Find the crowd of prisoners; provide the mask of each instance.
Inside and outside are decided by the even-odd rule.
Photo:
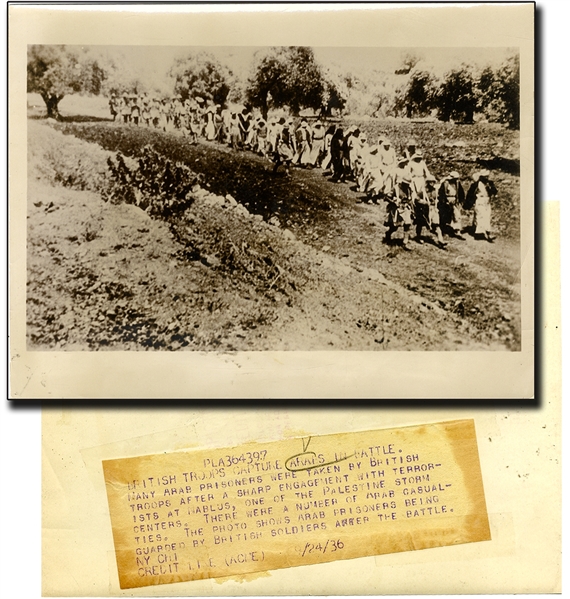
[[[399,156],[390,140],[382,136],[373,142],[356,125],[345,129],[335,124],[324,125],[320,118],[309,124],[308,120],[277,116],[266,119],[247,110],[244,106],[224,107],[201,98],[153,98],[143,95],[112,95],[108,105],[113,119],[129,124],[179,132],[196,144],[199,138],[226,144],[236,150],[248,149],[273,161],[275,173],[281,165],[289,177],[291,167],[319,168],[332,173],[331,180],[337,182],[354,181],[359,192],[365,194],[369,203],[387,202],[386,232],[384,242],[394,244],[392,237],[397,230],[402,229],[401,243],[404,249],[411,250],[410,237],[414,231],[416,243],[424,244],[423,230],[431,231],[435,238],[430,240],[439,248],[446,249],[445,236],[464,240],[464,232],[469,230],[474,238],[493,242],[495,238],[491,233],[491,202],[498,192],[487,169],[475,171],[465,189],[458,171],[452,171],[438,181],[431,173],[421,150],[414,139],[409,140]],[[472,227],[462,227],[463,211],[473,211]]]

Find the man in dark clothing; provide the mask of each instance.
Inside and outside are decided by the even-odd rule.
[[[333,169],[333,174],[332,181],[339,182],[337,181],[345,182],[344,167],[344,133],[341,127],[334,132],[331,142],[330,150],[331,152],[331,161]]]

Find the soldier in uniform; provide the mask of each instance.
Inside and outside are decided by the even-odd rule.
[[[333,176],[331,180],[335,182],[345,182],[345,171],[344,148],[345,139],[343,128],[337,128],[332,137],[330,149],[331,153],[331,161],[333,169]]]
[[[221,142],[230,145],[230,137],[229,132],[230,128],[231,116],[232,112],[231,112],[230,108],[226,107],[221,112],[222,123],[221,127],[220,140]]]
[[[412,188],[415,193],[414,198],[414,217],[416,228],[416,241],[423,245],[422,230],[424,227],[431,230],[437,236],[437,246],[445,250],[446,244],[443,239],[440,224],[439,214],[435,189],[436,179],[430,173],[424,180],[421,190],[413,187],[418,184],[418,181],[412,181]]]
[[[173,122],[175,129],[179,130],[183,129],[184,125],[184,118],[185,110],[183,102],[181,96],[175,99],[173,106]]]
[[[402,244],[405,250],[411,251],[409,245],[410,231],[412,224],[413,201],[411,185],[412,180],[409,174],[405,169],[401,169],[401,173],[398,176],[391,195],[387,197],[388,207],[388,218],[387,223],[388,229],[385,234],[384,243],[391,243],[393,233],[401,226],[403,227],[403,239]]]
[[[355,146],[354,159],[354,164],[353,169],[358,191],[362,193],[366,193],[370,171],[370,147],[365,133],[361,133]]]
[[[380,138],[377,144],[373,145],[369,148],[368,167],[368,174],[366,182],[366,190],[370,201],[377,202],[381,195],[384,188],[384,177],[381,168],[381,148],[382,138]]]
[[[131,112],[131,122],[138,126],[139,124],[140,116],[141,112],[140,107],[140,101],[138,96],[134,95],[132,99]]]
[[[154,128],[158,128],[160,123],[160,101],[155,98],[150,102],[150,122]]]
[[[336,127],[335,125],[331,125],[327,130],[324,137],[324,148],[323,146],[324,156],[321,164],[322,170],[327,170],[331,165],[332,156],[331,155],[331,143]]]
[[[113,92],[108,102],[109,108],[113,121],[115,121],[118,112],[117,109],[117,99],[115,93]]]
[[[164,132],[171,130],[172,115],[171,112],[171,103],[170,98],[163,98],[161,106],[161,126]]]
[[[199,113],[199,106],[196,100],[192,98],[190,101],[190,105],[187,109],[187,116],[188,130],[191,144],[197,144],[199,134],[201,130],[200,118]]]
[[[406,147],[404,151],[404,156],[409,160],[411,160],[412,156],[417,153],[417,142],[416,140],[412,138],[407,142]]]
[[[273,173],[276,173],[281,164],[285,164],[286,175],[290,176],[290,171],[289,169],[295,155],[293,144],[293,136],[292,132],[293,128],[293,121],[291,120],[286,121],[283,117],[278,122],[279,127],[276,140],[276,150],[274,154],[274,164]]]
[[[197,137],[202,137],[204,133],[205,121],[205,100],[201,97],[197,96],[196,99],[197,104],[195,114],[195,129]]]
[[[465,239],[461,233],[462,228],[461,223],[461,208],[465,200],[465,195],[464,190],[459,180],[460,174],[456,171],[452,171],[441,181],[438,191],[438,205],[440,216],[441,226],[444,232],[461,240]]]
[[[215,128],[215,140],[220,143],[223,143],[224,136],[223,131],[223,119],[221,113],[221,105],[217,104],[215,106],[214,118]]]
[[[183,135],[187,137],[190,133],[191,113],[191,102],[189,98],[188,98],[181,103],[182,107],[182,111],[180,115],[180,130]]]
[[[131,108],[130,99],[129,97],[125,95],[123,99],[123,102],[121,108],[121,114],[123,118],[123,122],[127,124],[130,122],[131,114]]]
[[[149,127],[151,123],[150,108],[151,102],[146,92],[142,99],[141,114],[142,122],[145,126]]]
[[[268,122],[267,129],[267,149],[269,155],[273,155],[276,150],[276,144],[278,132],[278,126],[276,117],[271,117]]]

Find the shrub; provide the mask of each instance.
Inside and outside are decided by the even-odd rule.
[[[113,203],[128,203],[136,205],[154,217],[167,219],[186,210],[194,202],[190,192],[198,180],[198,176],[183,164],[174,162],[155,151],[151,146],[145,146],[140,157],[135,161],[129,160],[134,165],[130,167],[123,155],[118,151],[114,160],[110,156],[107,161],[109,172],[109,182],[102,195],[104,199]]]

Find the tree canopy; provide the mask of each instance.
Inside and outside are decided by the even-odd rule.
[[[293,114],[298,114],[301,109],[309,108],[326,111],[343,105],[342,98],[336,89],[333,82],[326,79],[320,66],[316,61],[312,48],[295,46],[296,47],[275,47],[257,57],[254,66],[252,75],[248,79],[246,90],[247,99],[252,106],[260,108],[266,119],[269,108],[277,108],[288,106]]]
[[[191,54],[186,57],[176,61],[170,72],[170,76],[175,78],[174,93],[182,97],[183,101],[190,97],[194,98],[199,97],[212,102],[221,106],[225,104],[232,85],[232,72],[224,66],[212,55],[205,52]]]
[[[513,128],[520,128],[520,67],[518,55],[512,55],[498,69],[493,70],[490,66],[483,70],[480,76],[478,84],[481,94],[479,106],[489,120],[504,123]]]
[[[403,103],[405,107],[407,117],[410,118],[417,116],[422,117],[429,115],[432,109],[436,106],[437,90],[437,85],[435,77],[429,72],[424,70],[418,70],[413,72],[410,78],[404,94]]]
[[[473,74],[471,68],[467,65],[462,65],[461,69],[453,69],[446,74],[438,92],[436,101],[438,110],[439,118],[444,121],[448,121],[452,119],[459,122],[472,123],[474,119],[474,115],[478,102],[478,92]]]
[[[410,73],[416,66],[420,61],[421,57],[414,53],[408,52],[403,55],[401,60],[402,64],[395,72],[396,75],[406,75]]]
[[[27,79],[27,93],[39,93],[46,105],[48,117],[59,118],[59,102],[68,94],[81,92],[95,94],[99,94],[106,78],[106,72],[99,60],[88,52],[76,47],[71,48],[61,45],[33,45],[28,48]]]
[[[325,79],[324,90],[322,100],[322,105],[323,111],[326,116],[331,116],[334,110],[341,114],[346,105],[348,94],[341,89],[341,85],[329,78]]]

